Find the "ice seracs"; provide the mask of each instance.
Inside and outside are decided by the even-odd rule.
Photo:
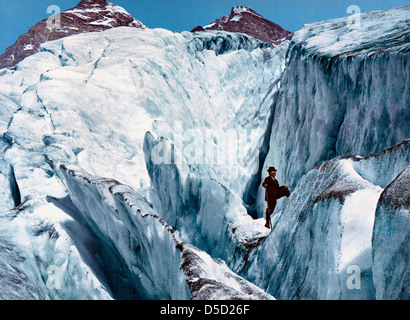
[[[266,159],[266,167],[271,163],[277,164],[281,169],[278,173],[278,179],[288,185],[295,186],[298,180],[306,171],[323,161],[348,153],[364,156],[379,152],[401,142],[410,136],[409,126],[407,124],[410,79],[407,72],[409,42],[405,39],[408,32],[408,14],[410,6],[390,10],[361,14],[360,30],[349,25],[349,17],[307,25],[293,35],[287,55],[288,61],[281,82],[279,98],[275,103],[275,116],[273,120],[269,154]],[[260,188],[259,203],[263,203],[263,190]]]
[[[194,245],[215,257],[223,259],[235,271],[242,266],[247,255],[262,241],[268,236],[269,230],[263,226],[263,219],[254,220],[249,216],[241,198],[235,193],[231,191],[214,177],[205,171],[195,170],[193,166],[189,164],[189,158],[179,164],[155,163],[155,152],[176,154],[178,147],[170,141],[162,137],[157,137],[148,131],[144,143],[145,161],[158,202],[154,203],[161,216],[179,231],[183,240]]]
[[[58,299],[189,298],[191,293],[186,283],[185,273],[179,270],[179,249],[174,245],[172,233],[165,236],[177,258],[173,264],[175,273],[166,279],[143,275],[168,264],[158,260],[164,251],[155,257],[136,257],[124,239],[132,239],[125,224],[116,220],[109,224],[92,207],[111,212],[109,219],[115,217],[114,198],[124,204],[119,194],[135,188],[140,196],[131,196],[151,214],[156,203],[142,148],[146,132],[150,130],[159,135],[172,138],[178,125],[190,126],[194,129],[213,128],[212,140],[221,150],[224,145],[217,135],[230,127],[244,133],[244,145],[237,157],[249,160],[230,164],[238,182],[232,184],[237,190],[230,198],[236,198],[245,224],[252,220],[240,202],[240,195],[249,176],[249,167],[259,156],[253,145],[263,139],[264,131],[257,128],[269,125],[266,113],[271,104],[270,98],[278,88],[269,81],[280,78],[286,47],[273,48],[247,35],[214,31],[199,35],[188,33],[178,34],[165,30],[147,30],[125,27],[67,37],[42,44],[41,51],[22,60],[14,70],[5,70],[1,78],[1,116],[2,150],[1,189],[7,195],[0,212],[9,212],[14,218],[6,223],[19,226],[20,237],[11,236],[7,241],[18,244],[16,251],[23,247],[27,265],[12,264],[19,270],[26,268],[31,278],[23,295],[44,299]],[[221,269],[216,280],[214,275],[203,275],[222,292],[204,290],[197,297],[249,297],[251,285],[233,273],[222,282],[222,274],[228,271],[228,266],[209,257],[202,262],[214,271]],[[166,229],[159,219],[170,225],[174,222],[161,211],[156,212],[158,219],[150,216],[144,219],[157,221],[143,234],[135,235],[148,243],[163,236]],[[225,163],[219,166],[211,162],[204,166],[192,166],[193,170],[214,178],[218,176],[229,184],[231,175]],[[55,269],[64,271],[60,289],[47,287],[48,274]],[[15,208],[12,186],[18,185],[22,206]],[[234,236],[243,240],[249,233],[243,226],[235,230]],[[50,163],[63,163],[68,170],[58,169],[51,169]],[[134,266],[135,260],[147,261],[139,266],[146,269],[143,273]],[[29,259],[30,255],[38,256],[41,262],[39,266]],[[271,297],[258,290],[254,297]],[[171,278],[175,280],[173,287],[163,284]],[[120,187],[113,181],[120,181],[130,188]],[[76,281],[81,284],[82,290],[74,290]],[[15,185],[11,183],[11,167],[14,173]],[[211,213],[205,202],[203,212]],[[196,278],[189,281],[197,289]],[[132,284],[124,283],[124,279],[132,279]],[[106,200],[98,203],[99,194]],[[214,184],[225,190],[215,179]],[[33,293],[30,288],[42,289]],[[90,207],[94,195],[96,203]],[[125,238],[117,243],[117,236]],[[89,198],[82,198],[82,194],[88,194]],[[156,254],[145,250],[146,255]]]
[[[106,28],[110,22],[108,13],[93,20],[102,32],[87,32],[42,43],[38,53],[28,56],[14,67],[0,72],[0,239],[0,297],[24,299],[273,299],[398,299],[408,297],[408,178],[409,154],[408,107],[408,76],[403,71],[408,64],[407,7],[363,15],[361,27],[369,31],[370,38],[350,44],[345,36],[348,18],[305,26],[290,40],[275,46],[246,33],[218,30],[176,33],[161,29],[146,29],[129,26]],[[279,204],[273,219],[273,232],[263,226],[264,201],[256,196],[263,176],[270,165],[277,167],[279,182],[291,186],[291,196]],[[106,1],[82,1],[85,10],[71,12],[79,19],[88,19],[86,15],[106,10],[115,16],[123,11],[106,5]],[[236,8],[228,24],[263,23],[262,19],[248,10]],[[318,39],[339,34],[336,44]],[[390,22],[392,17],[398,18],[395,27]],[[353,39],[360,34],[352,30]]]
[[[233,273],[224,262],[212,259],[208,254],[192,246],[181,241],[177,232],[162,220],[138,192],[114,180],[91,176],[74,167],[69,168],[62,164],[58,164],[51,161],[54,169],[64,182],[67,188],[69,195],[85,222],[101,244],[106,247],[105,255],[118,259],[116,269],[110,272],[109,264],[105,275],[114,291],[114,297],[133,298],[166,299],[205,299],[210,300],[233,299],[274,299],[259,288]],[[121,281],[115,284],[111,281]],[[113,278],[114,273],[119,276]],[[104,263],[110,264],[108,260]],[[114,260],[111,264],[115,265]]]

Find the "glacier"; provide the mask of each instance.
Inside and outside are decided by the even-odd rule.
[[[202,251],[177,239],[163,219],[163,213],[154,209],[155,195],[151,189],[142,146],[148,130],[174,138],[175,127],[222,129],[243,130],[245,146],[238,155],[251,160],[238,167],[233,162],[231,172],[245,182],[249,176],[247,168],[259,155],[254,145],[264,138],[264,130],[254,130],[252,140],[248,134],[252,129],[267,126],[269,118],[266,114],[271,104],[270,98],[278,86],[269,79],[278,79],[283,69],[285,47],[273,48],[248,36],[217,32],[177,34],[163,29],[141,30],[123,27],[92,34],[82,34],[42,44],[41,52],[27,58],[16,66],[15,70],[5,69],[1,78],[2,113],[1,118],[1,162],[2,218],[12,231],[2,233],[2,243],[14,245],[15,260],[3,257],[16,270],[26,271],[15,276],[6,274],[4,281],[26,283],[13,296],[28,299],[216,299],[242,298],[273,299],[269,295],[233,273],[222,260],[215,260]],[[121,196],[126,191],[151,218],[134,221],[136,214]],[[223,170],[223,164],[202,169],[214,177]],[[12,297],[16,286],[5,285],[1,295],[5,298]],[[94,208],[100,208],[107,216],[100,217]],[[155,247],[163,243],[163,250],[155,253]],[[134,235],[138,227],[148,231]],[[163,270],[166,265],[174,266],[168,271]],[[219,147],[222,151],[226,144],[221,141]],[[245,218],[252,220],[242,207]],[[162,257],[169,257],[169,262],[162,261]],[[239,193],[243,186],[237,183]],[[213,108],[220,108],[216,115]]]
[[[274,104],[274,113],[268,152],[264,167],[274,164],[278,169],[277,179],[291,187],[291,196],[280,203],[274,217],[275,228],[244,269],[245,277],[262,287],[279,299],[340,299],[409,298],[409,289],[406,274],[388,283],[392,273],[407,273],[409,267],[406,240],[408,230],[397,228],[398,235],[390,249],[382,239],[383,225],[391,226],[390,233],[396,230],[384,217],[389,212],[398,214],[397,219],[405,219],[405,207],[385,209],[378,202],[389,189],[389,185],[409,164],[408,138],[410,134],[408,104],[410,100],[408,62],[409,43],[408,38],[408,15],[410,6],[384,11],[379,11],[358,15],[356,24],[348,17],[306,25],[291,38],[286,57],[287,61]],[[360,290],[351,290],[346,282],[352,266],[358,266],[362,277]],[[256,205],[259,216],[264,213],[264,190],[260,185]],[[261,265],[267,265],[268,271],[259,270]],[[392,250],[391,260],[384,252]]]
[[[358,15],[360,24],[352,24],[350,17],[314,23],[307,25],[295,33],[291,40],[287,58],[286,69],[281,80],[281,87],[279,97],[275,103],[275,113],[270,142],[270,150],[265,162],[277,164],[279,181],[290,186],[295,187],[298,180],[306,171],[323,161],[348,153],[365,156],[382,150],[401,142],[409,137],[409,116],[408,112],[409,90],[408,53],[409,49],[408,32],[408,14],[409,6],[400,8]],[[263,195],[259,195],[259,204]],[[287,134],[276,134],[281,131]]]
[[[216,198],[224,197],[223,187],[215,183],[210,188],[207,173],[200,172],[202,178],[198,179],[192,167],[163,167],[153,164],[150,158],[146,160],[148,170],[168,218],[183,230],[196,226],[198,231],[186,236],[191,241],[229,262],[236,271],[279,299],[373,299],[378,296],[374,282],[372,256],[383,249],[374,248],[372,241],[375,211],[379,210],[378,201],[384,189],[409,165],[408,138],[408,73],[402,75],[408,60],[408,44],[406,40],[406,8],[363,15],[362,24],[363,29],[350,31],[349,37],[365,34],[366,29],[375,30],[383,24],[385,33],[373,33],[352,49],[350,40],[340,40],[336,53],[330,46],[335,40],[328,33],[344,35],[348,27],[346,18],[307,26],[293,36],[288,53],[286,68],[282,77],[279,91],[275,93],[269,152],[264,163],[284,164],[280,180],[292,185],[296,195],[281,203],[280,211],[273,218],[276,227],[267,239],[256,232],[256,223],[247,222],[247,230],[259,237],[252,239],[257,245],[241,252],[241,246],[234,236],[233,220],[238,224],[241,219],[239,199],[234,200],[227,210],[222,210],[230,200],[219,204]],[[398,268],[404,272],[408,269],[405,241],[399,252]],[[361,282],[357,290],[349,284],[351,271],[359,270]],[[408,286],[404,278],[395,291],[407,292]],[[207,228],[201,228],[203,221],[209,216],[208,210],[219,213],[212,215],[212,221],[207,220]],[[258,216],[262,216],[264,204],[260,196],[257,205]],[[366,81],[367,72],[361,70],[363,63],[374,69]],[[178,153],[176,144],[169,142],[169,153]],[[318,42],[318,38],[331,39],[330,44]],[[384,150],[385,146],[393,145],[406,140],[403,144]],[[385,21],[394,17],[397,24],[386,24]],[[380,90],[386,90],[387,99],[381,99]],[[309,168],[320,165],[325,159],[319,170],[313,169],[304,174]],[[209,199],[210,206],[203,204],[203,197]],[[345,80],[354,76],[358,79],[352,82]],[[376,79],[391,79],[388,84]],[[399,237],[406,236],[406,230],[402,230]],[[382,59],[392,65],[379,64]],[[232,220],[233,207],[238,207]],[[344,92],[353,92],[353,96],[346,96]],[[153,145],[146,151],[152,155]],[[369,137],[371,131],[379,136]],[[149,134],[147,139],[152,143],[153,139]],[[315,41],[317,48],[310,46]],[[407,297],[405,292],[399,297]],[[391,40],[396,46],[390,46]]]
[[[409,299],[409,235],[408,222],[409,132],[408,13],[410,6],[360,15],[360,27],[352,26],[346,17],[307,25],[276,48],[244,34],[215,31],[177,33],[162,29],[113,28],[102,32],[80,34],[41,44],[41,52],[24,59],[14,69],[2,69],[0,77],[0,299]],[[264,201],[260,183],[269,165],[277,166],[279,183],[290,185],[291,197],[279,201],[273,220],[273,231],[264,227]]]
[[[223,261],[215,260],[204,252],[180,240],[178,234],[160,218],[140,194],[128,186],[124,186],[115,180],[91,176],[77,168],[69,168],[62,164],[56,164],[51,161],[52,165],[67,187],[70,198],[78,209],[82,219],[103,245],[101,256],[106,267],[105,273],[108,278],[111,274],[110,288],[115,288],[114,296],[118,298],[133,299],[166,299],[179,300],[192,298],[199,299],[274,299],[259,288],[236,275],[229,269]]]
[[[268,48],[261,42],[243,35],[234,36],[218,32],[196,35],[188,33],[178,34],[165,30],[134,30],[122,27],[96,34],[86,34],[44,44],[41,52],[23,61],[12,74],[3,77],[2,91],[6,96],[21,95],[20,104],[8,125],[6,135],[14,137],[15,143],[40,147],[46,144],[63,146],[71,158],[76,160],[80,167],[96,175],[113,177],[129,185],[136,185],[142,188],[149,188],[149,179],[143,166],[137,165],[145,160],[141,147],[146,130],[155,130],[165,136],[170,136],[177,125],[195,130],[205,128],[213,129],[230,128],[245,132],[267,127],[271,102],[269,98],[273,91],[271,79],[279,79],[285,48],[278,49]],[[19,124],[27,120],[38,125],[39,130],[23,133],[24,128]],[[33,120],[33,109],[45,115]],[[233,172],[239,179],[249,171]],[[106,166],[112,161],[119,163],[115,168]],[[213,43],[225,49],[211,49]],[[259,129],[256,135],[263,135],[265,131]],[[115,71],[119,68],[125,72],[119,74]],[[14,83],[21,83],[20,88],[15,88]],[[242,152],[246,154],[250,151],[246,149]],[[249,118],[255,119],[249,124]],[[107,157],[106,161],[97,161]],[[257,151],[252,156],[257,157]]]
[[[249,215],[241,198],[234,192],[230,190],[219,181],[203,172],[199,172],[187,164],[172,164],[156,163],[152,160],[155,156],[155,149],[160,145],[164,153],[177,153],[177,147],[170,141],[161,137],[157,137],[148,131],[145,139],[144,146],[147,168],[159,202],[156,206],[158,211],[163,212],[161,216],[179,231],[182,239],[225,261],[235,270],[239,268],[250,251],[268,236],[269,230],[264,227],[265,219],[254,219]]]

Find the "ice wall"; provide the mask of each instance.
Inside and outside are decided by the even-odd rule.
[[[408,181],[405,169],[409,165],[408,132],[408,7],[362,15],[360,29],[352,26],[346,18],[308,25],[294,35],[287,53],[287,68],[282,78],[287,42],[273,49],[246,35],[222,32],[176,33],[161,29],[147,30],[121,28],[95,34],[83,34],[43,44],[41,52],[24,60],[13,70],[2,70],[0,77],[0,190],[1,248],[1,296],[41,299],[184,298],[273,298],[232,272],[237,272],[280,299],[401,298],[407,296],[407,255],[408,232],[405,228],[408,210],[406,192],[398,192]],[[262,176],[269,165],[277,166],[279,183],[291,186],[292,195],[274,217],[275,228],[268,237],[263,219],[254,220],[248,215]],[[229,151],[229,135],[240,147],[233,162],[218,162],[214,155]],[[171,150],[181,161],[158,161]],[[360,268],[360,289],[355,288],[350,276],[355,276]],[[260,191],[256,202],[259,215],[265,210]],[[53,271],[59,270],[59,286],[49,281]]]
[[[215,257],[223,259],[235,271],[242,266],[249,252],[268,235],[269,230],[263,226],[264,219],[254,220],[249,216],[241,198],[220,182],[205,172],[194,170],[185,160],[180,164],[157,163],[159,154],[174,154],[178,152],[177,147],[169,139],[162,137],[157,137],[148,131],[144,143],[145,160],[157,200],[152,202],[162,218],[171,224],[175,229],[179,231],[183,240],[194,245]]]
[[[265,162],[265,167],[272,165],[278,168],[277,178],[282,183],[294,187],[305,172],[321,162],[337,156],[350,153],[365,156],[373,153],[377,153],[410,137],[408,106],[410,99],[410,90],[408,17],[410,6],[395,9],[359,15],[354,22],[350,17],[309,24],[294,34],[287,56],[288,62],[281,83],[279,97],[274,106],[274,117],[270,142],[270,150]],[[262,210],[263,197],[261,188],[259,194],[259,215]]]
[[[409,188],[410,178],[410,167],[406,167],[398,176],[395,180],[390,183],[381,195],[377,207],[372,241],[373,275],[374,282],[376,289],[376,298],[384,300],[408,300],[410,296],[410,266],[409,262],[410,252],[410,192]]]
[[[265,293],[259,288],[232,272],[223,261],[212,259],[209,255],[189,244],[183,242],[176,231],[163,220],[157,216],[151,207],[137,191],[114,180],[91,176],[75,167],[69,168],[62,164],[58,165],[51,161],[52,165],[67,187],[68,194],[77,208],[82,219],[98,240],[98,245],[103,247],[105,275],[115,298],[121,292],[121,298],[134,299],[169,299],[173,300],[194,299],[273,299],[273,297]]]
[[[0,176],[2,199],[4,200],[0,206],[0,242],[3,247],[1,261],[2,285],[0,289],[0,296],[9,299],[112,299],[111,293],[106,286],[105,279],[96,276],[100,267],[97,256],[98,253],[93,245],[94,238],[75,218],[76,214],[75,207],[65,199],[66,194],[63,186],[53,173],[41,152],[33,150],[27,150],[7,139],[1,154],[1,172]]]
[[[387,215],[403,222],[406,215],[396,206],[377,204],[381,193],[388,194],[389,185],[409,164],[408,139],[410,135],[408,106],[410,92],[408,17],[410,6],[385,11],[374,12],[357,16],[355,21],[345,18],[310,24],[296,32],[289,47],[286,69],[282,77],[278,97],[273,106],[274,114],[269,150],[264,167],[272,165],[278,168],[278,181],[291,187],[291,197],[277,208],[276,227],[258,251],[251,254],[256,260],[244,269],[250,279],[280,299],[324,299],[400,297],[406,296],[408,261],[405,247],[409,231],[394,222],[386,220]],[[349,268],[358,265],[362,273],[361,290],[350,290],[347,285]],[[260,187],[258,197],[258,215],[264,213],[263,191]],[[389,250],[382,240],[384,232],[388,233],[392,243]],[[352,154],[349,169],[345,165],[350,162],[337,156]],[[346,256],[343,252],[357,253],[357,247],[361,253],[354,258]],[[275,266],[268,271],[260,272],[260,265]],[[356,229],[362,231],[355,236],[348,231]],[[377,217],[373,235],[373,221],[376,212]],[[395,285],[387,285],[389,278]],[[383,250],[390,251],[384,255]]]
[[[104,262],[108,264],[107,270],[111,270],[112,276],[116,273],[115,279],[119,281],[117,290],[121,290],[124,295],[123,298],[136,299],[187,299],[189,295],[183,275],[179,272],[180,260],[180,253],[176,247],[178,243],[173,235],[173,231],[164,223],[155,216],[151,208],[138,193],[114,180],[89,176],[78,169],[72,170],[63,165],[56,165],[55,170],[64,182],[67,188],[68,194],[79,211],[81,218],[97,237],[99,242],[104,248],[105,255],[112,258]],[[113,281],[109,285],[114,286]]]

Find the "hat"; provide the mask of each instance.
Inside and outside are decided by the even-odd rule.
[[[267,171],[269,172],[274,171],[276,172],[277,170],[276,171],[275,167],[271,167],[273,166],[269,167]]]

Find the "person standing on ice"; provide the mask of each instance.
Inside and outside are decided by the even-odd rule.
[[[276,200],[284,196],[289,197],[290,193],[287,186],[280,186],[276,178],[276,174],[277,170],[273,167],[269,167],[267,171],[269,175],[265,179],[262,184],[265,189],[265,200],[267,203],[266,215],[266,219],[265,228],[272,228],[270,217],[274,211],[276,204]]]

